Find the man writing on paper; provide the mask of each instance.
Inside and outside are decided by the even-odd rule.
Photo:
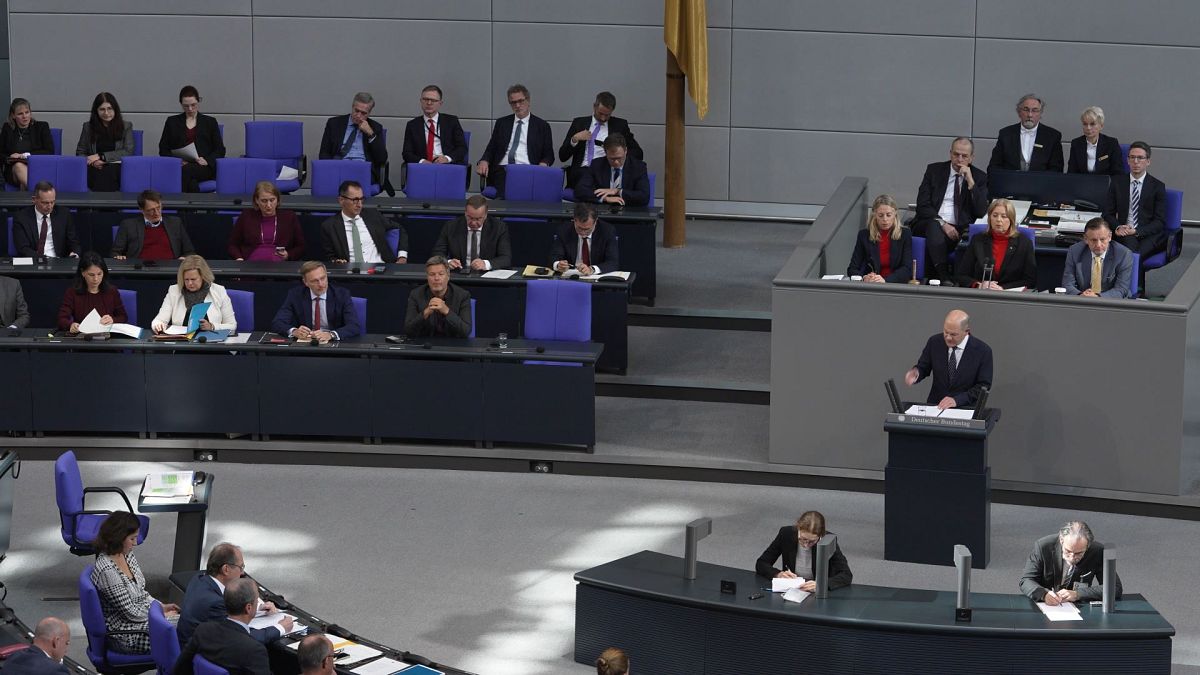
[[[317,339],[322,344],[358,336],[363,332],[349,291],[339,286],[334,286],[329,283],[325,264],[315,261],[307,261],[299,268],[304,285],[290,290],[284,303],[273,319],[271,326],[273,332],[302,340]]]
[[[555,271],[562,273],[572,268],[584,276],[619,270],[618,244],[614,228],[606,222],[597,220],[595,205],[584,202],[576,202],[574,207],[573,222],[560,227],[551,249],[551,265]]]
[[[1088,221],[1084,228],[1084,241],[1075,243],[1068,249],[1062,284],[1068,294],[1089,297],[1127,298],[1131,297],[1131,287],[1133,256],[1125,246],[1112,246],[1112,232],[1107,222],[1103,218],[1097,217]]]
[[[245,571],[245,564],[241,548],[230,543],[222,542],[213,547],[209,555],[205,571],[195,576],[188,585],[181,606],[177,630],[180,646],[186,645],[198,625],[207,621],[221,619],[227,615],[223,597],[224,590],[231,581],[242,578]],[[265,645],[281,637],[293,628],[293,619],[285,616],[277,627],[258,629],[250,628],[249,632],[252,637]],[[258,614],[274,614],[278,612],[272,602],[259,602]]]
[[[918,363],[905,374],[905,384],[910,387],[932,374],[932,384],[927,399],[927,405],[936,405],[940,409],[960,407],[972,407],[978,399],[981,387],[991,387],[993,372],[992,351],[986,343],[970,334],[969,317],[964,311],[955,309],[948,313],[944,321],[942,333],[929,338],[919,358]]]
[[[193,657],[198,654],[214,664],[226,669],[232,675],[267,675],[271,673],[268,653],[266,647],[251,636],[249,624],[256,614],[259,600],[257,585],[251,578],[231,579],[222,594],[227,616],[203,623],[196,627],[190,639],[182,649],[173,669],[174,675],[194,675]]]
[[[506,268],[511,265],[511,245],[508,230],[503,221],[488,215],[487,199],[481,195],[473,195],[467,199],[464,216],[448,222],[443,228],[433,248],[433,256],[445,257],[451,270],[483,271]]]
[[[1019,585],[1022,592],[1036,602],[1044,602],[1048,605],[1057,606],[1064,602],[1102,600],[1103,568],[1103,545],[1093,541],[1093,533],[1084,521],[1070,521],[1063,526],[1056,535],[1052,534],[1038,540],[1025,566]],[[1121,580],[1117,575],[1114,581],[1116,598],[1120,599],[1122,592]]]
[[[948,263],[948,251],[957,245],[968,230],[969,225],[985,214],[988,205],[987,174],[972,165],[974,157],[973,140],[959,136],[952,143],[949,161],[928,164],[919,188],[916,204],[916,217],[912,226],[914,235],[926,237],[926,255],[932,270],[931,277],[947,281],[953,278],[953,271]]]
[[[413,289],[409,295],[405,321],[405,334],[411,337],[468,337],[471,332],[470,294],[464,289],[449,282],[449,266],[445,258],[435,255],[426,262],[427,284]]]

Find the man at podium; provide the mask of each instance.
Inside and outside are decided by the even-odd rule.
[[[979,396],[981,387],[991,387],[993,372],[992,351],[986,343],[970,334],[969,317],[964,311],[956,309],[947,314],[941,335],[932,335],[927,342],[917,364],[905,374],[905,384],[910,387],[932,374],[932,384],[927,399],[927,405],[936,405],[940,409],[960,407],[973,407]]]

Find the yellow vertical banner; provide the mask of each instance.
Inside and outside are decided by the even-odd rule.
[[[699,117],[703,120],[708,110],[708,62],[706,6],[705,0],[665,0],[664,41],[668,49],[674,56],[681,70],[686,77],[688,93],[696,104]]]

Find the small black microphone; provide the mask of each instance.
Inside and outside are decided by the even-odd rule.
[[[545,352],[545,350],[544,346],[539,346],[535,349],[536,353],[541,354]]]
[[[235,205],[241,205],[244,201],[240,198],[234,198],[231,202]]]
[[[206,343],[207,341],[207,337],[202,335],[197,338],[197,342],[200,343]]]
[[[431,208],[431,204],[427,202],[423,202],[421,206],[423,210],[424,209],[429,209]]]

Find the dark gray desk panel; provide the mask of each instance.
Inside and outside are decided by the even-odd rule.
[[[504,442],[577,444],[591,447],[595,445],[594,370],[590,365],[524,365],[518,362],[507,363],[485,362],[483,368],[485,440]],[[533,360],[542,360],[543,355],[530,351],[524,357]]]
[[[367,438],[372,437],[370,400],[371,392],[370,360],[350,353],[342,357],[337,351],[341,346],[324,345],[319,347],[281,346],[279,355],[265,354],[259,357],[259,378],[261,385],[259,400],[260,432],[266,435],[311,436],[347,436]]]
[[[174,433],[213,434],[236,433],[249,434],[258,432],[258,364],[253,354],[193,350],[200,345],[183,344],[173,353],[145,353],[148,431],[155,433]]]
[[[27,351],[7,348],[6,341],[0,339],[0,371],[4,378],[4,386],[0,388],[0,430],[15,431],[29,431],[33,430],[32,403],[29,395],[32,379],[30,357]]]
[[[32,378],[31,394],[34,430],[50,432],[108,432],[119,433],[142,432],[146,430],[146,383],[144,361],[141,353],[119,351],[119,343],[111,342],[112,347],[84,355],[69,350],[35,351],[30,353],[31,370],[37,376]],[[77,343],[81,349],[87,349],[86,343]]]
[[[370,361],[371,392],[370,410],[372,435],[377,438],[425,438],[479,441],[484,439],[482,370],[478,362],[389,357],[419,355],[423,350],[419,347],[381,347],[379,356]]]

